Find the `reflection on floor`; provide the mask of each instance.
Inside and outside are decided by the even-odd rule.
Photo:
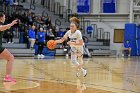
[[[84,66],[87,70],[88,73],[86,77],[80,76],[81,77],[76,77],[76,73],[75,66],[71,64],[70,60],[65,58],[66,57],[59,57],[42,59],[26,58],[16,58],[13,67],[13,76],[17,79],[17,83],[9,82],[2,82],[3,77],[5,72],[5,66],[6,62],[3,61],[5,60],[0,60],[0,80],[1,78],[0,85],[0,93],[140,93],[140,58],[123,58],[107,57],[103,57],[99,56],[101,57],[85,58],[84,61]]]

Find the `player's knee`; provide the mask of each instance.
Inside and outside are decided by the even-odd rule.
[[[83,58],[83,54],[80,53],[79,55],[79,53],[77,54],[78,58]]]
[[[9,62],[14,62],[14,56],[11,54],[8,59]]]
[[[83,55],[78,55],[78,59],[79,65],[83,65]]]
[[[83,61],[83,56],[79,55],[78,57],[78,61],[81,61],[79,62]]]

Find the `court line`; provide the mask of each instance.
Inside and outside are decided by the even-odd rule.
[[[106,65],[101,62],[95,61],[93,62],[97,64],[101,66],[102,66],[102,68],[110,72],[111,73],[117,74],[115,75],[119,77],[122,78],[122,77],[118,72],[114,71],[113,70],[109,68],[110,67]],[[129,78],[128,78],[124,81],[126,81],[131,84],[137,86],[137,83],[133,80]],[[93,59],[91,60],[93,61]]]
[[[89,86],[99,86],[108,88],[117,89],[125,91],[127,91],[135,93],[140,93],[135,91],[125,89],[123,88],[117,88],[109,86],[101,85],[89,83],[82,82],[84,83],[81,83]],[[56,83],[67,84],[76,85],[77,82],[65,80],[57,79],[50,79],[48,80],[46,81],[48,82],[52,82],[50,81],[49,80],[56,81],[52,83]],[[25,80],[32,81],[36,80],[36,82],[38,78],[34,77],[34,79],[32,78],[33,79],[28,79],[28,78],[24,76],[19,76],[23,78],[19,78]],[[103,89],[95,88],[101,90],[103,90]],[[89,88],[94,88],[92,87],[86,87]],[[105,88],[104,91],[108,91],[109,90],[105,90]],[[111,92],[113,92],[112,90]],[[36,78],[36,79],[35,80],[35,78]],[[43,80],[43,79],[42,78],[42,80]]]
[[[39,68],[32,63],[28,65],[34,66],[32,67],[41,73],[43,73],[43,74],[48,76],[49,75],[50,76],[50,80],[53,80],[59,82],[57,81],[65,83],[66,82],[73,82],[71,81],[65,81],[67,80],[58,79],[52,75],[47,72],[46,72],[43,70]],[[89,84],[85,83],[84,84],[90,85],[94,85],[99,86],[106,87],[110,88],[123,90],[135,93],[139,93],[137,92],[132,90],[128,90],[123,88],[118,88],[107,86],[99,85],[95,84],[91,84],[87,83]],[[96,60],[96,63],[102,66],[103,66],[103,68],[108,70],[108,68],[106,68],[105,64],[99,64],[102,62],[97,62]],[[132,80],[128,78],[126,81],[130,83],[133,83],[129,81]],[[25,60],[22,62],[27,63]],[[117,72],[114,73],[118,74]],[[63,60],[64,60],[64,59],[63,58]],[[92,60],[93,60],[93,59],[92,58]],[[94,62],[95,62],[95,61],[94,60]],[[113,71],[112,72],[113,74]],[[120,76],[121,75],[119,75],[119,76]]]

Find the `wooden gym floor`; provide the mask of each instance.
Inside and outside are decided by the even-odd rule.
[[[17,79],[17,83],[11,82],[3,82],[2,80],[5,73],[5,66],[6,62],[5,61],[0,59],[0,93],[140,93],[140,59],[139,57],[131,58],[125,58],[105,57],[103,56],[97,57],[98,56],[91,58],[84,58],[84,65],[87,70],[88,73],[86,77],[80,76],[81,77],[76,77],[75,72],[76,74],[75,67],[70,63],[70,59],[66,59],[65,57],[59,57],[42,59],[26,58],[15,58],[15,61],[13,67],[13,71],[12,75]]]

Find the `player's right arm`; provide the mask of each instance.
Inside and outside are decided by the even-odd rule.
[[[63,43],[65,41],[65,37],[60,38],[62,39],[56,40],[54,41],[57,43]]]
[[[56,43],[63,43],[68,37],[68,35],[69,31],[67,31],[64,36],[60,39],[59,40],[55,40]]]

